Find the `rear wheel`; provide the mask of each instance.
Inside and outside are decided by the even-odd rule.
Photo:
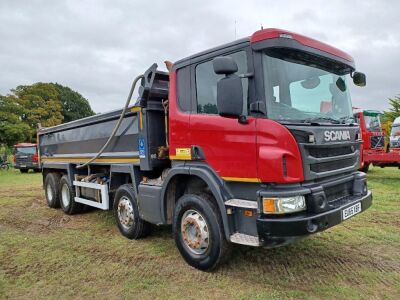
[[[45,190],[45,195],[47,202],[48,206],[51,208],[57,208],[60,206],[59,199],[59,191],[60,175],[57,173],[52,172],[47,174],[45,180],[44,186]]]
[[[139,213],[137,202],[133,188],[130,184],[126,184],[119,187],[115,193],[114,204],[114,216],[116,220],[117,225],[122,235],[130,239],[138,239],[146,236],[150,233],[151,227],[150,223],[145,221],[140,218]]]
[[[212,197],[207,194],[186,194],[179,199],[176,205],[174,214],[173,229],[176,244],[178,249],[185,260],[190,265],[201,270],[209,271],[217,267],[228,256],[229,245],[225,238],[223,231],[222,222],[218,209],[212,200]]]
[[[65,213],[71,215],[82,211],[83,207],[83,205],[74,201],[75,196],[75,192],[74,188],[70,185],[68,178],[65,174],[61,179],[60,182],[59,188],[60,192],[60,203],[61,207]]]

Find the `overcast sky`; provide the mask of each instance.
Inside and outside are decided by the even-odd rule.
[[[400,94],[400,1],[275,1],[205,1],[147,1],[143,0],[75,1],[30,1],[0,0],[0,94],[5,94],[18,85],[39,82],[56,82],[66,85],[79,92],[89,100],[94,111],[102,112],[122,107],[128,93],[132,79],[155,62],[164,69],[163,61],[167,59],[174,61],[197,52],[250,35],[262,26],[288,29],[328,43],[349,53],[355,58],[357,68],[367,74],[367,88],[352,87],[353,105],[365,108],[383,110],[388,108],[387,98]]]

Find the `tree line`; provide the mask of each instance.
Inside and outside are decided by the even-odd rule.
[[[11,90],[11,93],[4,96],[0,94],[0,145],[11,147],[19,142],[36,142],[36,136],[38,124],[44,127],[48,127],[57,125],[93,115],[95,114],[91,108],[89,102],[79,93],[68,87],[55,83],[39,83],[41,82],[30,85],[21,85]]]

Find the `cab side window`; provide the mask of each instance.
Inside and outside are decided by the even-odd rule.
[[[197,65],[195,71],[196,84],[197,106],[197,113],[202,114],[218,114],[217,105],[217,81],[225,76],[223,75],[218,75],[214,73],[212,60],[205,62]],[[240,51],[226,55],[233,58],[236,62],[238,66],[238,70],[237,74],[242,74],[247,73],[247,57],[245,51]],[[248,95],[248,78],[243,78],[242,82],[244,102],[243,107],[243,114],[247,115]]]

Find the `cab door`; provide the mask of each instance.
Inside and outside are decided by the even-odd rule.
[[[244,96],[243,114],[247,116],[247,124],[239,123],[237,118],[229,118],[218,115],[217,106],[217,81],[225,75],[215,75],[212,62],[213,57],[209,57],[208,59],[192,65],[192,88],[195,107],[190,116],[190,137],[191,145],[200,147],[205,157],[205,161],[224,179],[228,181],[244,181],[257,182],[256,151],[256,119],[248,116],[248,104],[249,78],[242,79],[243,92]],[[235,60],[238,66],[238,70],[237,74],[249,73],[248,61],[250,60],[250,55],[243,49],[222,55],[229,55]]]

